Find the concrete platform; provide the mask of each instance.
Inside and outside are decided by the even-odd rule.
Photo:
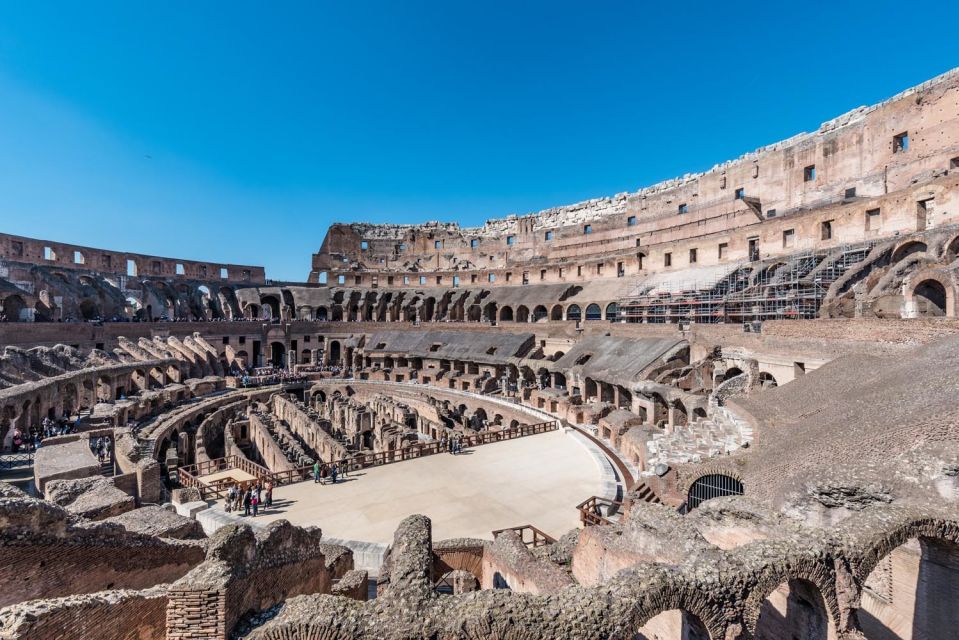
[[[592,495],[602,495],[604,474],[586,448],[562,430],[478,447],[457,456],[442,454],[357,472],[336,485],[323,485],[307,482],[277,488],[274,492],[274,507],[256,517],[257,524],[285,518],[295,524],[320,526],[325,537],[385,544],[392,542],[393,532],[403,518],[411,514],[425,514],[433,520],[433,540],[460,537],[490,538],[492,530],[530,523],[556,538],[579,525],[576,505]]]
[[[208,484],[223,480],[231,479],[236,482],[247,482],[255,479],[255,477],[245,471],[239,469],[233,468],[199,477],[199,479]]]

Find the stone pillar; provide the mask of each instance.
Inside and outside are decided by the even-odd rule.
[[[448,579],[452,586],[454,595],[458,595],[479,590],[479,585],[478,581],[474,575],[468,571],[462,570],[455,570],[449,574]]]

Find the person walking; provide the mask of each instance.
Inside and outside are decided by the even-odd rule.
[[[266,490],[265,495],[266,497],[265,506],[269,508],[273,508],[272,507],[273,482],[271,480],[266,482]]]
[[[317,459],[314,463],[313,467],[314,483],[320,483],[320,465]]]

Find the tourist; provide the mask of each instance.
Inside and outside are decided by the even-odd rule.
[[[317,459],[314,463],[313,467],[314,483],[320,483],[320,465]]]
[[[249,517],[250,512],[252,497],[252,491],[249,487],[243,492],[243,497],[244,515]]]
[[[258,513],[258,506],[260,501],[258,495],[258,491],[252,493],[250,503],[252,510],[252,516],[256,517]]]
[[[272,506],[273,483],[272,480],[268,480],[265,489],[266,489],[265,494],[266,499],[265,502],[265,506],[271,508]]]
[[[333,484],[336,484],[337,480],[338,471],[338,467],[336,463],[335,462],[332,466],[331,471],[331,479]]]

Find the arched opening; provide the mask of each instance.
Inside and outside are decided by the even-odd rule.
[[[759,383],[762,388],[774,388],[778,386],[778,382],[772,374],[768,372],[761,372],[759,375]]]
[[[946,264],[953,262],[959,255],[959,236],[950,241],[945,250],[943,260]]]
[[[341,357],[341,346],[339,341],[331,341],[329,347],[329,360],[330,364],[339,364]]]
[[[263,306],[264,311],[269,310],[269,314],[266,318],[278,319],[281,318],[280,309],[280,300],[274,296],[270,295],[268,296],[262,296],[260,301]]]
[[[317,307],[315,311],[315,320],[322,322],[326,322],[328,319],[328,312],[326,307]]]
[[[274,367],[283,368],[286,366],[286,349],[283,343],[275,341],[270,343],[270,362]]]
[[[758,640],[833,640],[836,636],[823,596],[814,583],[804,579],[792,579],[776,588],[762,603],[754,637]]]
[[[516,311],[516,321],[518,322],[525,323],[529,321],[529,311],[527,307],[521,304]]]
[[[96,389],[96,402],[111,402],[113,399],[113,387],[111,379],[105,376],[101,376],[97,378]]]
[[[595,381],[590,378],[586,378],[584,387],[585,389],[585,399],[590,400],[596,398],[597,394],[597,386]]]
[[[705,626],[699,618],[686,610],[675,609],[660,613],[647,621],[638,631],[632,640],[710,640],[709,634]]]
[[[744,494],[744,488],[741,482],[733,477],[722,474],[706,474],[693,482],[689,489],[687,497],[687,509],[691,510],[697,507],[703,502],[718,497]]]
[[[20,321],[22,319],[22,313],[26,306],[22,297],[18,295],[12,295],[5,298],[2,303],[2,311],[3,319],[12,322]]]
[[[493,321],[497,320],[498,316],[498,306],[496,302],[490,302],[485,305],[483,313],[488,321]]]
[[[500,318],[499,316],[500,321],[513,321],[514,319],[513,309],[508,306],[504,306],[500,311]]]
[[[249,304],[246,308],[246,317],[252,320],[259,319],[260,315],[260,309],[259,305],[255,304]]]
[[[581,320],[581,308],[576,304],[572,304],[567,307],[566,319],[570,321],[577,321]]]
[[[740,368],[736,367],[732,367],[727,369],[723,377],[723,381],[729,380],[743,374],[743,372]]]
[[[563,310],[562,305],[557,304],[553,306],[550,312],[550,321],[563,321]]]
[[[959,545],[948,541],[929,538],[912,538],[882,557],[867,577],[863,586],[860,608],[857,613],[861,629],[869,640],[900,640],[904,638],[950,638],[959,627],[959,608],[940,606],[944,598],[948,598],[947,594],[955,592],[959,583]]]
[[[929,279],[921,282],[913,289],[913,298],[916,305],[916,311],[919,316],[934,317],[946,316],[947,302],[947,296],[945,287],[936,280]]]
[[[907,242],[895,249],[892,255],[891,262],[894,264],[913,254],[927,251],[927,246],[924,242],[918,241],[910,241],[912,242]]]
[[[616,322],[618,319],[618,304],[614,302],[607,305],[605,311],[606,319],[611,322]]]
[[[588,321],[594,321],[602,319],[602,312],[600,306],[594,303],[587,306],[585,314],[585,319]]]
[[[546,307],[542,305],[539,305],[534,308],[533,313],[533,322],[538,322],[542,321],[546,319],[548,314]]]

